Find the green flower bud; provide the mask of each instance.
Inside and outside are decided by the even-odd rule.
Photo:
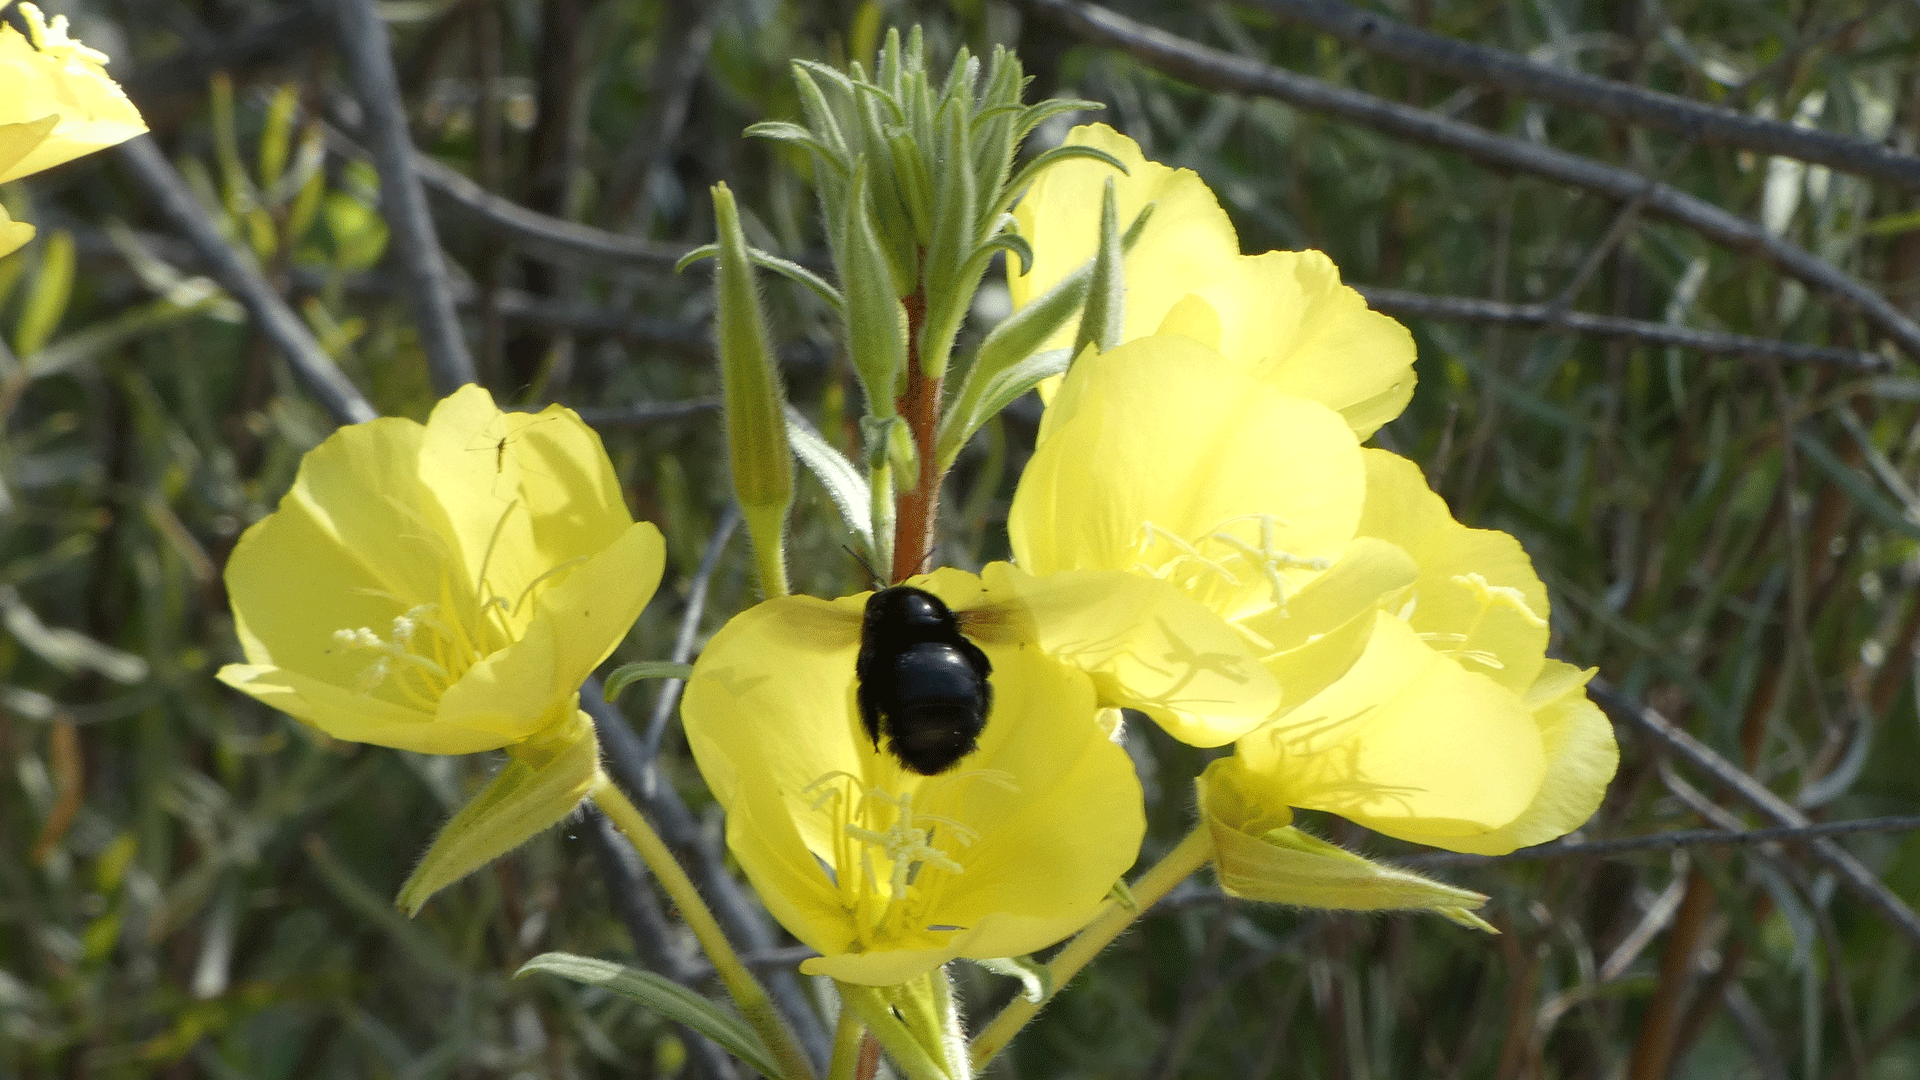
[[[753,544],[760,585],[768,597],[789,592],[784,562],[785,525],[794,490],[793,464],[784,417],[785,399],[736,205],[724,182],[712,188],[718,241],[718,268],[715,276],[717,341],[733,487]]]

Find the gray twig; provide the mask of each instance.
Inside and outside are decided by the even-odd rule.
[[[433,387],[442,396],[478,377],[461,328],[445,261],[415,167],[416,156],[393,63],[387,28],[372,0],[328,0],[373,138],[375,164],[381,179],[381,203],[408,288]]]
[[[1827,365],[1868,373],[1883,373],[1892,367],[1885,357],[1864,351],[1818,346],[1562,309],[1551,304],[1533,303],[1521,304],[1474,298],[1431,295],[1364,285],[1354,285],[1374,309],[1398,317],[1425,317],[1464,321],[1535,326],[1691,349],[1704,353]]]
[[[655,423],[713,412],[721,408],[722,402],[717,396],[673,401],[641,402],[621,407],[583,407],[575,410],[589,426],[602,429],[611,428],[645,427]],[[704,590],[704,584],[696,578],[696,585]],[[693,597],[689,595],[689,605],[693,605]]]
[[[1086,40],[1119,48],[1154,68],[1206,88],[1256,94],[1372,127],[1390,136],[1449,149],[1487,165],[1536,175],[1624,202],[1634,199],[1647,185],[1644,176],[1559,149],[1504,136],[1407,105],[1332,85],[1275,67],[1207,48],[1082,0],[1020,0],[1025,7],[1055,19]],[[1766,259],[1790,277],[1853,308],[1912,357],[1920,360],[1920,328],[1884,298],[1818,257],[1709,202],[1662,184],[1646,195],[1646,210],[1685,226],[1733,250]]]
[[[1603,679],[1596,679],[1588,686],[1593,699],[1617,722],[1626,722],[1656,738],[1675,756],[1715,779],[1755,810],[1779,826],[1805,828],[1813,823],[1801,812],[1744,771],[1652,709],[1623,697]],[[1814,856],[1834,872],[1841,883],[1882,914],[1899,932],[1920,944],[1920,916],[1889,889],[1863,863],[1828,837],[1815,837],[1810,842]]]
[[[693,655],[710,582],[729,541],[741,522],[742,515],[737,503],[729,501],[721,519],[703,550],[700,562],[690,581],[687,598],[671,655],[674,663],[687,663]],[[645,735],[645,750],[649,763],[657,758],[666,727],[679,700],[686,681],[679,679],[666,679],[661,682]]]
[[[243,305],[258,328],[286,359],[297,377],[323,405],[338,424],[351,424],[371,420],[378,414],[327,354],[302,319],[292,311],[263,274],[249,251],[227,241],[214,221],[152,139],[144,134],[119,146],[118,154],[137,182],[185,236],[221,285]]]
[[[1300,22],[1348,44],[1469,83],[1574,108],[1581,112],[1670,132],[1693,142],[1730,146],[1803,160],[1913,188],[1920,188],[1920,158],[1875,143],[1748,114],[1579,72],[1550,67],[1509,52],[1430,33],[1334,0],[1242,0],[1285,18]]]
[[[1920,815],[1904,815],[1846,821],[1751,829],[1699,829],[1668,831],[1644,836],[1591,841],[1579,840],[1554,841],[1499,856],[1447,853],[1422,854],[1403,861],[1420,865],[1441,865],[1544,860],[1572,856],[1608,856],[1706,846],[1743,845],[1785,841],[1801,841],[1857,833],[1920,830]]]

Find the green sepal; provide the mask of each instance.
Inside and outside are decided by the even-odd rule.
[[[533,958],[517,969],[515,979],[537,972],[555,975],[577,983],[604,988],[652,1009],[691,1030],[705,1036],[766,1077],[779,1079],[783,1075],[760,1039],[743,1020],[719,1004],[653,972],[627,967],[613,962],[552,951]]]
[[[1109,896],[1122,908],[1137,915],[1140,910],[1139,904],[1132,891],[1124,879],[1117,879],[1109,891]]]
[[[870,179],[864,157],[857,166],[847,198],[839,265],[847,299],[843,311],[849,356],[866,395],[868,413],[882,417],[894,415],[907,364],[909,332],[908,315],[900,300],[901,290],[893,265],[874,227],[867,191]]]
[[[1291,826],[1290,809],[1263,806],[1232,757],[1215,760],[1196,781],[1201,815],[1211,837],[1217,878],[1223,891],[1238,898],[1306,907],[1355,911],[1427,910],[1466,927],[1498,932],[1469,910],[1483,905],[1488,897],[1370,860]]]
[[[1073,351],[1079,357],[1089,345],[1103,352],[1119,344],[1123,329],[1126,287],[1114,181],[1110,175],[1104,183],[1099,233],[1088,285],[1087,295]]]
[[[718,269],[715,276],[717,341],[733,487],[752,541],[760,586],[766,597],[784,595],[789,591],[784,560],[786,520],[794,489],[793,464],[784,414],[785,398],[752,271],[752,262],[731,192],[723,182],[712,189],[719,249]]]
[[[509,763],[461,810],[445,824],[398,895],[396,904],[413,917],[433,894],[510,851],[570,815],[588,795],[599,773],[597,743],[590,720],[578,711],[552,735],[509,747]]]
[[[797,410],[789,407],[786,412],[791,444],[798,460],[818,479],[860,545],[863,557],[874,558],[874,531],[871,516],[872,497],[868,484],[854,465],[828,442]]]
[[[615,702],[628,686],[636,682],[651,679],[687,679],[693,670],[690,665],[665,661],[642,661],[621,665],[606,677],[603,694],[604,700],[610,703]]]
[[[842,309],[845,301],[840,291],[823,278],[799,264],[753,247],[747,247],[748,257],[755,266],[776,272],[809,289],[837,311]],[[690,250],[676,262],[674,270],[678,273],[695,263],[710,258],[718,258],[719,244],[707,243]]]
[[[897,1070],[911,1080],[960,1080],[942,1060],[947,1056],[932,1009],[933,1003],[926,975],[911,982],[889,987],[873,987],[836,981],[844,1008],[850,1008],[880,1044]]]
[[[1051,996],[1054,986],[1051,971],[1047,965],[1038,962],[1029,956],[998,958],[978,958],[971,960],[974,964],[990,972],[1019,980],[1022,984],[1021,996],[1031,1003],[1038,1003],[1046,1000]]]

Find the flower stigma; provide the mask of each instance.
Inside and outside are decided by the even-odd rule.
[[[1279,617],[1286,617],[1287,598],[1291,590],[1282,573],[1289,571],[1325,571],[1331,564],[1326,558],[1297,556],[1278,547],[1275,532],[1289,523],[1271,514],[1248,514],[1225,519],[1194,543],[1149,521],[1143,522],[1134,549],[1140,560],[1132,567],[1136,572],[1169,581],[1200,600],[1213,588],[1239,589],[1246,575],[1264,578]],[[1233,527],[1245,522],[1256,522],[1259,534],[1257,543],[1233,532]]]

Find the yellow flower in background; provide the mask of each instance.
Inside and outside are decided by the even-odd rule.
[[[1009,289],[1018,309],[1088,262],[1096,249],[1103,185],[1112,178],[1122,229],[1152,202],[1153,213],[1123,262],[1126,287],[1122,343],[1158,333],[1187,335],[1214,349],[1235,366],[1284,393],[1322,403],[1340,413],[1361,439],[1404,410],[1413,390],[1415,348],[1410,334],[1395,320],[1370,310],[1359,293],[1341,284],[1337,267],[1321,251],[1242,253],[1231,221],[1198,174],[1147,160],[1136,143],[1103,124],[1075,127],[1066,142],[1101,149],[1129,166],[1125,176],[1099,160],[1073,159],[1052,166],[1033,184],[1014,211],[1021,232],[1033,249],[1034,261],[1025,275],[1009,262]],[[1041,347],[1066,347],[1072,344],[1078,323],[1071,322]]]
[[[69,37],[64,15],[47,22],[34,4],[21,2],[17,8],[28,29],[27,36],[0,22],[0,183],[24,177],[118,143],[148,130],[135,108],[103,70],[108,57]],[[0,209],[0,256],[22,246],[34,233],[31,225],[13,221]]]
[[[226,581],[247,663],[223,667],[220,679],[338,738],[430,753],[457,754],[494,749],[577,727],[577,688],[625,636],[657,585],[663,566],[663,541],[653,525],[633,522],[598,436],[570,411],[556,405],[537,415],[501,412],[482,388],[468,385],[437,405],[425,426],[404,418],[384,418],[341,429],[306,456],[292,488],[275,512],[246,530],[228,562]]]
[[[867,739],[856,709],[854,670],[865,595],[829,601],[795,595],[766,601],[729,621],[704,649],[688,684],[682,712],[688,739],[703,776],[726,813],[729,848],[768,908],[794,936],[821,953],[801,970],[859,984],[883,987],[907,982],[958,956],[983,959],[1024,955],[1060,940],[1083,927],[1136,857],[1144,828],[1141,790],[1128,754],[1109,737],[1119,713],[1101,710],[1092,677],[1034,647],[1025,606],[1008,582],[942,569],[912,582],[960,611],[992,603],[1017,613],[1002,632],[975,638],[993,664],[994,704],[977,750],[937,777],[910,772]]]

